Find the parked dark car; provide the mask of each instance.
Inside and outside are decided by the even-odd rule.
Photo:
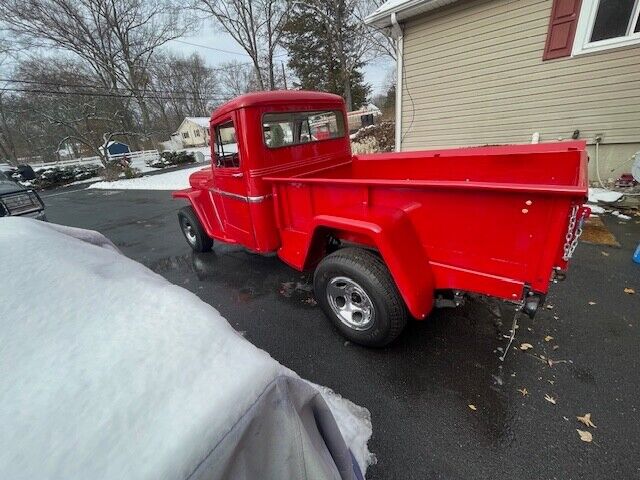
[[[42,220],[46,220],[46,216],[44,210],[44,204],[36,191],[28,189],[15,182],[5,173],[0,170],[0,217],[9,216],[28,216]]]

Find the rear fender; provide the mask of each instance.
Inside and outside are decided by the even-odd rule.
[[[305,265],[313,263],[313,257],[319,254],[318,249],[323,248],[327,233],[331,232],[342,238],[346,234],[355,239],[362,239],[358,243],[376,248],[387,266],[410,313],[417,319],[424,319],[433,307],[434,280],[425,251],[420,242],[406,211],[396,210],[392,212],[386,211],[377,215],[368,215],[369,220],[356,220],[349,218],[325,215],[316,216],[313,221],[313,232],[305,260]]]

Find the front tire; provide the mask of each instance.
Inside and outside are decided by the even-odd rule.
[[[316,299],[326,315],[343,335],[353,342],[364,346],[381,347],[390,343],[398,337],[406,325],[408,316],[406,307],[388,270],[380,257],[367,250],[359,248],[343,248],[329,255],[320,262],[314,274],[314,291]]]
[[[191,206],[187,206],[180,209],[178,217],[181,230],[187,242],[195,252],[201,253],[210,251],[213,245],[213,241],[207,234]]]

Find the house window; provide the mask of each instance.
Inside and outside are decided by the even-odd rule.
[[[183,138],[188,139],[189,137],[189,132],[183,132],[182,135]]]
[[[599,51],[636,44],[640,44],[640,0],[584,0],[581,8],[573,50],[573,55]]]
[[[200,137],[200,130],[195,130],[194,132],[194,136],[196,137]]]

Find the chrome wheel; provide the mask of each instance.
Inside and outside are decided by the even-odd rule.
[[[373,303],[362,287],[348,277],[341,276],[332,278],[327,286],[326,293],[328,302],[333,312],[340,320],[344,324],[350,328],[361,331],[369,328],[373,322],[375,311]]]
[[[188,220],[183,220],[182,225],[183,231],[187,240],[190,244],[195,245],[196,241],[196,233],[194,228]]]

